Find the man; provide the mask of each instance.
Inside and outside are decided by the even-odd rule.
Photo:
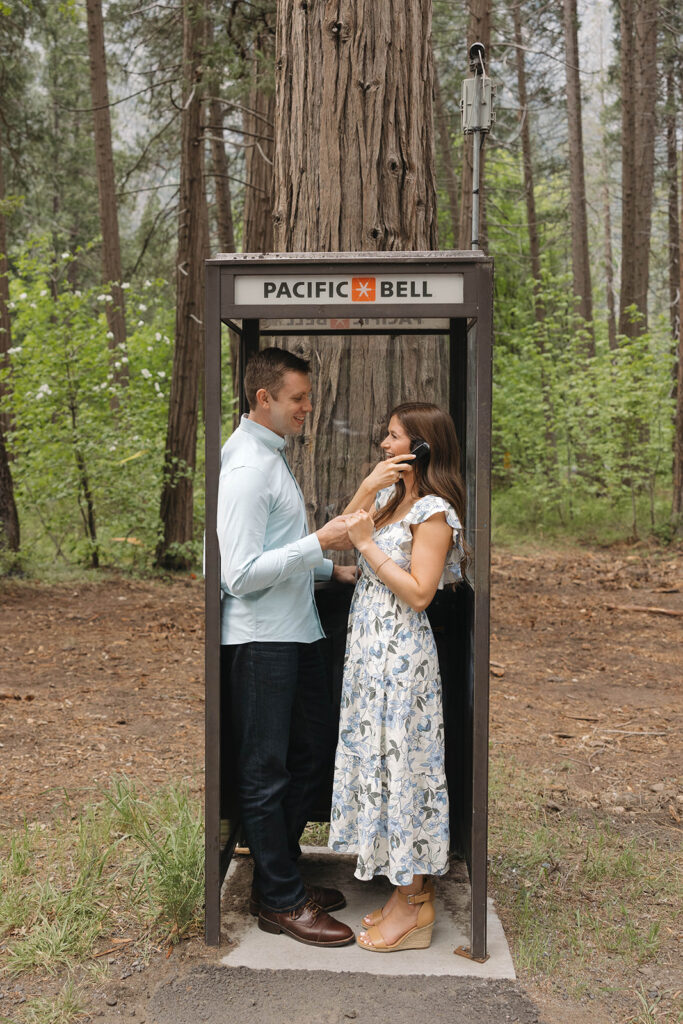
[[[328,913],[346,905],[342,892],[334,889],[305,888],[298,868],[299,840],[322,778],[326,777],[336,732],[325,681],[326,673],[319,641],[324,636],[314,601],[314,577],[353,581],[354,567],[334,567],[322,550],[350,548],[344,517],[337,517],[309,535],[303,496],[285,458],[285,436],[299,434],[311,409],[309,363],[286,351],[270,347],[253,356],[245,370],[245,390],[250,410],[223,448],[218,499],[218,532],[222,569],[221,643],[230,674],[230,701],[237,748],[238,782],[243,826],[254,862],[250,911],[259,915],[259,928],[314,945],[338,947],[354,940],[353,931]]]

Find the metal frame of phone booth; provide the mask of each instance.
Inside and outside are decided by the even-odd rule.
[[[260,336],[295,334],[321,337],[323,347],[325,335],[446,335],[449,349],[449,404],[461,445],[467,500],[465,533],[471,559],[465,583],[443,596],[428,610],[436,638],[443,681],[447,774],[451,803],[451,845],[467,862],[471,888],[470,947],[458,951],[477,960],[486,959],[490,540],[490,486],[493,260],[479,252],[428,252],[221,254],[206,262],[205,340],[206,487],[205,810],[205,941],[212,946],[220,942],[220,890],[238,838],[239,826],[234,790],[227,708],[221,704],[220,614],[220,558],[215,526],[221,449],[221,332],[224,324],[239,336],[240,412],[247,411],[242,385],[243,369],[250,354],[258,350]],[[332,589],[317,598],[322,618],[337,617],[333,628],[345,630],[345,616]],[[354,302],[351,277],[375,278],[376,301]],[[420,328],[376,326],[372,318],[427,317]],[[290,327],[283,329],[281,321],[289,318]]]

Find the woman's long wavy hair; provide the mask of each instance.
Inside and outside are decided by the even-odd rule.
[[[430,445],[430,459],[425,463],[418,459],[412,460],[418,497],[434,494],[443,498],[453,506],[463,527],[465,520],[465,488],[460,469],[460,448],[452,418],[438,406],[428,403],[411,402],[401,404],[391,411],[389,418],[396,416],[411,440],[422,439]],[[378,528],[391,519],[394,513],[405,497],[406,487],[401,478],[395,485],[395,491],[388,503],[375,513],[375,527]]]

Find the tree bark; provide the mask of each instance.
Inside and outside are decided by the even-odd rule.
[[[20,529],[18,515],[14,495],[13,484],[8,456],[6,448],[4,432],[0,426],[0,552],[3,548],[18,552],[20,545]]]
[[[535,281],[535,315],[537,320],[543,320],[545,313],[543,303],[539,296],[541,277],[540,246],[535,201],[534,179],[526,79],[520,0],[514,3],[512,7],[514,37],[516,46],[516,57],[517,79],[521,124],[521,135],[524,181],[531,267],[532,275]]]
[[[654,182],[654,170],[656,123],[656,97],[658,89],[657,50],[657,29],[659,0],[638,0],[635,22],[635,48],[637,80],[635,113],[636,117],[636,242],[638,254],[635,267],[635,303],[643,314],[643,329],[647,329],[650,251]]]
[[[622,148],[621,171],[622,212],[621,221],[621,283],[619,317],[619,333],[628,335],[635,334],[628,308],[635,300],[635,265],[639,255],[636,248],[636,173],[635,146],[635,101],[633,79],[635,72],[634,20],[634,0],[620,0],[620,87],[621,109],[621,144]]]
[[[8,367],[8,359],[7,352],[11,345],[11,324],[9,308],[9,267],[7,257],[7,241],[6,218],[1,205],[5,198],[4,171],[2,145],[2,138],[3,124],[0,117],[0,367],[4,368]],[[10,429],[10,415],[4,410],[0,415],[0,428],[5,433]],[[6,384],[0,379],[0,399],[6,394]]]
[[[278,6],[277,81],[278,116],[275,161],[275,244],[277,251],[310,251],[313,244],[325,251],[428,249],[436,246],[436,195],[433,157],[431,19],[431,3],[414,0],[390,0],[381,6],[364,0],[344,0],[331,5],[320,0],[304,5],[285,0]]]
[[[563,0],[563,5],[566,64],[566,94],[567,100],[570,184],[570,207],[573,291],[578,300],[578,312],[587,321],[592,321],[592,296],[588,241],[581,104],[578,41],[578,20],[576,0]],[[595,355],[594,343],[590,342],[588,355]]]
[[[672,63],[668,63],[667,72],[667,106],[666,125],[668,196],[669,299],[672,336],[675,340],[679,334],[680,247],[680,236],[678,214],[678,166],[676,142],[676,102],[675,71]]]
[[[459,228],[458,188],[453,163],[452,147],[446,114],[441,91],[437,67],[434,65],[434,100],[438,140],[449,207],[453,240],[453,247],[457,247]]]
[[[244,202],[243,235],[243,252],[271,252],[273,248],[273,181],[275,98],[272,85],[266,82],[266,62],[274,57],[274,33],[264,30],[258,34],[252,49],[248,105],[243,114],[245,154],[246,188]]]
[[[4,437],[12,419],[4,411],[0,417],[0,549],[5,547],[12,551],[18,551],[20,544],[20,529],[10,465]],[[6,220],[2,205],[5,195],[2,144],[2,122],[0,118],[0,366],[6,366],[8,358],[7,353],[11,345],[11,324],[9,308],[9,291]],[[5,393],[5,386],[3,382],[0,386],[0,399]]]
[[[199,382],[203,359],[203,307],[204,261],[208,254],[208,222],[204,184],[204,148],[201,125],[203,98],[202,66],[205,37],[204,4],[195,0],[183,0],[183,78],[181,130],[181,155],[178,233],[176,318],[174,355],[160,512],[163,534],[156,553],[156,564],[171,569],[186,569],[192,564],[192,556],[185,546],[193,538],[193,482],[196,458]]]
[[[279,4],[276,47],[275,244],[278,251],[360,251],[434,249],[437,244],[436,192],[433,154],[431,4],[425,0],[388,0],[387,5],[358,0],[336,2],[284,0]],[[448,356],[441,339],[360,338],[350,343],[328,337],[313,359],[315,406],[309,433],[294,443],[293,458],[312,520],[318,525],[339,510],[358,484],[364,463],[376,462],[389,408],[404,399],[419,398],[446,404]],[[308,339],[297,339],[291,347],[305,355],[312,351]]]
[[[224,106],[214,97],[209,104],[211,153],[214,178],[214,187],[216,202],[216,223],[220,252],[235,253],[234,224],[232,210],[232,201],[229,177],[229,165],[223,137]]]
[[[609,187],[607,162],[605,157],[603,165],[603,178],[602,193],[604,238],[605,252],[604,256],[606,297],[608,328],[608,341],[610,350],[615,350],[618,344],[617,339],[616,311],[614,277],[614,261],[612,241],[611,202]]]
[[[608,142],[604,126],[607,120],[604,86],[604,80],[601,79],[600,87],[601,117],[603,125],[602,150],[602,184],[601,188],[602,198],[604,238],[604,259],[608,333],[608,342],[610,350],[614,351],[617,347],[617,330],[614,273],[614,261],[612,237],[611,195],[610,190],[610,165],[608,157]]]
[[[110,290],[113,301],[107,304],[106,313],[110,336],[109,346],[112,351],[112,372],[116,381],[125,382],[128,378],[127,363],[122,363],[119,358],[126,345],[125,301],[122,285],[121,257],[108,88],[102,5],[101,0],[86,0],[91,94],[94,128],[100,223],[102,235],[103,285]]]
[[[472,181],[473,171],[472,158],[473,136],[468,134],[464,138],[463,152],[462,185],[460,211],[459,248],[466,250],[471,249],[472,233]],[[469,49],[474,42],[480,41],[485,46],[487,61],[490,50],[491,28],[491,0],[468,0],[469,15],[467,37],[467,52],[463,54],[463,61],[467,62]],[[479,232],[479,247],[483,252],[488,250],[485,178],[485,154],[484,137],[483,135],[480,156],[479,210],[480,217]]]
[[[210,96],[208,103],[209,123],[208,135],[210,143],[211,161],[216,209],[215,219],[218,247],[221,252],[235,252],[234,226],[229,171],[229,163],[224,142],[224,128],[225,106],[220,100],[220,78],[215,68],[208,81]],[[213,19],[216,5],[212,5],[206,20],[206,40],[207,50],[211,50],[214,44]]]
[[[657,84],[657,34],[658,0],[621,0],[620,29],[621,53],[622,157],[622,271],[619,327],[620,333],[633,337],[647,329],[650,245],[654,176],[655,104]],[[641,316],[635,320],[628,309],[636,306]]]

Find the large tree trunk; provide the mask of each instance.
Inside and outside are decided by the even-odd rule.
[[[608,144],[606,133],[603,128],[602,147],[602,184],[601,188],[603,215],[605,284],[607,311],[608,341],[610,350],[615,350],[617,346],[617,333],[614,270],[614,262],[612,238],[612,218],[610,184],[610,164],[608,156]],[[606,108],[604,86],[604,80],[600,82],[601,117],[603,124],[607,123]]]
[[[324,0],[282,0],[278,8],[276,149],[275,156],[275,245],[281,251],[427,250],[436,248],[436,198],[433,149],[432,96],[431,3],[421,0],[392,0],[382,5],[353,0],[338,5],[333,18]],[[327,338],[313,359],[315,403],[311,433],[295,444],[293,455],[312,519],[318,524],[337,512],[358,483],[364,463],[377,460],[388,411],[396,403],[412,397],[446,404],[447,357],[441,339],[353,338],[353,377],[348,342]],[[292,348],[305,354],[311,352],[308,340],[297,339]]]
[[[101,0],[86,0],[91,94],[93,113],[102,249],[103,283],[110,291],[113,302],[106,305],[106,313],[110,336],[109,347],[113,350],[112,363],[114,379],[123,382],[128,378],[127,364],[119,359],[126,342],[126,334],[124,292],[121,287],[122,279],[120,245],[110,117],[102,8]]]
[[[459,248],[466,250],[471,249],[472,233],[472,184],[473,170],[472,159],[473,135],[466,135],[464,139],[463,152],[462,183],[460,210]],[[489,56],[491,32],[491,0],[468,0],[469,16],[467,38],[467,50],[463,54],[463,63],[467,62],[469,49],[474,42],[480,42],[485,46],[487,61]],[[486,252],[488,248],[488,243],[486,226],[485,149],[483,143],[486,136],[481,136],[479,199],[479,248]]]
[[[535,201],[534,179],[526,79],[521,12],[521,3],[514,3],[512,8],[514,37],[516,46],[516,59],[518,94],[521,123],[521,136],[525,192],[527,215],[531,269],[535,283],[535,314],[537,320],[543,320],[545,311],[538,293],[541,279],[540,246]]]
[[[635,273],[635,303],[644,315],[643,327],[647,329],[650,252],[654,182],[656,119],[656,104],[654,100],[658,90],[657,46],[657,28],[659,0],[640,0],[637,7],[635,24],[637,85],[635,110],[636,118],[636,242],[638,254]]]
[[[224,127],[225,108],[219,97],[220,87],[219,75],[214,70],[209,79],[208,85],[210,93],[208,104],[209,122],[208,130],[215,201],[215,222],[219,252],[230,253],[235,252],[234,226],[229,171],[229,164],[224,141]],[[208,51],[212,49],[214,40],[213,25],[213,18],[215,7],[211,8],[211,17],[206,18],[206,42]]]
[[[617,346],[617,336],[616,313],[614,278],[614,261],[612,241],[611,200],[609,188],[608,167],[606,157],[603,162],[603,178],[602,191],[604,242],[605,249],[604,256],[606,300],[607,306],[608,340],[610,350],[615,350]]]
[[[619,333],[628,335],[635,333],[627,309],[635,300],[635,264],[641,256],[636,247],[636,211],[635,102],[633,79],[635,75],[634,12],[635,0],[620,0],[620,52],[621,144],[622,149],[621,170],[621,191],[622,195],[621,226],[621,286],[619,310]]]
[[[6,368],[8,364],[7,352],[11,345],[11,324],[9,306],[9,278],[8,274],[6,218],[3,209],[3,203],[5,196],[2,138],[3,123],[0,117],[0,368]],[[8,412],[0,412],[0,429],[6,433],[10,426],[10,418]],[[0,400],[7,390],[4,381],[0,379]]]
[[[234,225],[232,211],[232,201],[229,177],[229,166],[223,136],[224,107],[217,98],[213,98],[209,104],[211,153],[214,181],[214,189],[216,201],[216,226],[220,251],[226,253],[235,252]]]
[[[14,497],[13,484],[3,430],[0,426],[0,551],[5,548],[15,552],[19,550],[20,544],[20,531],[18,515]]]
[[[10,424],[10,416],[5,411],[0,418],[0,548],[5,547],[13,551],[18,551],[20,543],[20,531],[12,478],[5,442],[5,434]],[[11,345],[11,324],[9,308],[9,290],[6,223],[2,204],[5,197],[2,149],[2,122],[0,118],[0,366],[5,366],[8,358],[7,353]],[[0,384],[0,398],[4,393],[4,384]]]
[[[459,219],[458,188],[454,170],[452,148],[447,118],[439,81],[438,68],[434,65],[434,99],[437,130],[441,160],[448,200],[451,222],[451,229],[453,238],[452,247],[458,246]]]
[[[196,458],[199,382],[203,359],[203,311],[204,261],[208,254],[208,223],[204,185],[204,149],[201,125],[203,97],[202,67],[205,38],[204,5],[196,0],[183,0],[183,108],[181,122],[181,157],[178,236],[176,320],[174,354],[160,513],[164,534],[157,548],[157,564],[173,569],[188,568],[192,561],[191,554],[183,547],[193,538],[193,482]]]
[[[654,176],[655,102],[657,87],[657,28],[658,0],[620,0],[622,140],[622,270],[619,331],[633,337],[647,328],[650,245]],[[635,320],[627,310],[634,305],[642,316]]]
[[[257,36],[252,49],[249,98],[243,116],[245,154],[246,188],[244,202],[243,235],[243,252],[269,252],[273,250],[273,179],[275,98],[271,81],[269,85],[266,65],[274,56],[274,33],[265,30]]]
[[[670,62],[667,71],[667,108],[666,125],[668,192],[668,233],[669,301],[672,337],[676,339],[679,335],[679,299],[680,277],[680,236],[678,214],[678,178],[676,138],[676,103],[675,70]]]
[[[592,297],[588,239],[581,104],[578,41],[578,21],[576,0],[563,0],[564,27],[566,62],[566,88],[569,142],[570,208],[573,288],[574,294],[579,300],[578,311],[585,320],[592,321]],[[594,355],[594,344],[591,342],[589,355]]]

